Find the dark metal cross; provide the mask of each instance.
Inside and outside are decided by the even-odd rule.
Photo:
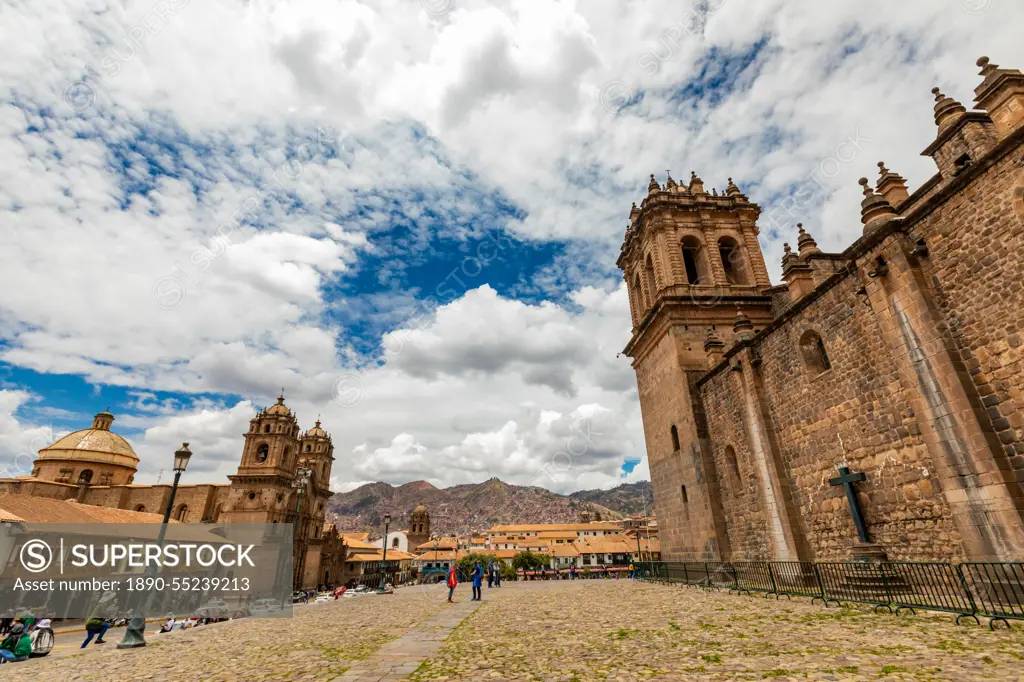
[[[863,472],[852,474],[847,466],[837,468],[840,476],[829,480],[830,486],[844,486],[850,509],[859,538],[862,543],[870,543],[866,528],[853,485],[854,483],[866,481],[866,476]]]

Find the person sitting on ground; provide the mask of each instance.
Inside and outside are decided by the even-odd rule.
[[[171,632],[176,622],[173,614],[169,613],[167,615],[168,620],[162,625],[159,631],[161,633]]]
[[[31,638],[22,623],[15,623],[11,627],[9,636],[4,639],[0,644],[0,662],[4,663],[13,662],[19,662],[27,660],[32,650],[32,645]]]

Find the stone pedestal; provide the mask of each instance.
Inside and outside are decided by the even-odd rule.
[[[884,562],[888,560],[884,549],[879,545],[872,543],[857,543],[852,548],[853,561],[873,563]]]

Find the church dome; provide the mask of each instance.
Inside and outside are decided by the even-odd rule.
[[[417,515],[422,514],[426,514],[427,512],[427,508],[423,505],[421,504],[414,508],[413,512],[411,513]]]
[[[328,438],[328,434],[321,428],[321,423],[319,419],[315,422],[315,426],[311,429],[307,431],[305,435],[308,437],[313,437]]]
[[[55,463],[105,465],[129,470],[133,474],[137,469],[139,459],[128,441],[119,435],[110,431],[110,427],[115,418],[106,410],[96,415],[91,428],[76,431],[61,438],[50,445],[40,450],[36,464]]]
[[[284,403],[284,398],[283,394],[279,396],[277,403],[266,410],[266,414],[272,415],[291,416],[291,411]]]

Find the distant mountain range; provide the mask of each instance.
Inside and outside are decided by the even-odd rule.
[[[425,505],[431,518],[431,532],[446,535],[480,532],[494,525],[517,523],[567,523],[579,521],[584,511],[590,511],[595,519],[614,520],[649,509],[652,502],[650,482],[627,483],[608,490],[591,490],[562,495],[542,488],[511,485],[495,478],[479,484],[461,485],[440,489],[425,481],[418,481],[396,486],[381,482],[366,484],[346,493],[336,493],[328,502],[328,517],[341,530],[359,532],[379,532],[383,530],[383,516],[388,513],[392,516],[391,530],[406,529],[409,513],[419,504]]]

